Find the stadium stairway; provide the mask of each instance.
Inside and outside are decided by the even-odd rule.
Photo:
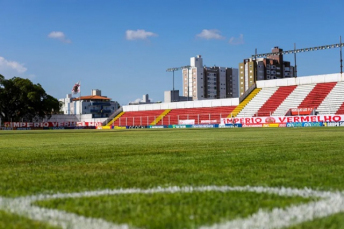
[[[105,125],[107,126],[112,126],[115,121],[122,116],[125,112],[122,112],[120,113],[109,122]]]
[[[261,91],[261,88],[257,88],[253,90],[239,105],[227,116],[228,118],[235,117],[236,117],[247,104]]]
[[[344,101],[344,82],[342,81],[337,83],[326,97],[318,107],[317,110],[319,113],[320,114],[337,114],[337,112],[341,112],[339,111]],[[338,114],[343,114],[343,112],[339,113]]]
[[[296,87],[297,86],[281,86],[283,87],[279,87],[275,92],[263,105],[257,112],[258,113],[254,116],[262,116],[260,117],[267,116],[271,116],[271,115],[277,108],[290,94]]]
[[[344,114],[344,101],[341,106],[339,108],[336,113],[337,115]]]
[[[336,82],[333,82],[329,83],[320,83],[316,84],[312,91],[311,91],[301,103],[298,107],[299,108],[313,108],[317,109],[319,105],[323,102],[326,97],[330,92],[336,84]]]
[[[272,115],[275,116],[283,116],[287,113],[289,109],[293,108],[297,108],[306,97],[313,89],[315,86],[315,84],[308,84],[306,85],[300,85],[295,88],[290,94],[280,105],[273,113]]]
[[[258,111],[267,100],[276,92],[278,88],[276,87],[269,87],[261,89],[259,93],[249,101],[247,105],[238,113],[237,117],[252,117],[256,115]]]
[[[171,110],[172,109],[166,109],[163,113],[158,116],[150,125],[157,125],[155,124],[159,123],[159,121],[165,117]]]

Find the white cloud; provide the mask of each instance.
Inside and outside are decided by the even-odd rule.
[[[244,39],[243,34],[240,34],[240,36],[238,38],[232,37],[229,39],[229,43],[233,45],[237,45],[244,44]]]
[[[49,39],[50,38],[60,40],[62,42],[67,43],[71,43],[71,40],[67,39],[64,33],[60,31],[54,31],[48,34]]]
[[[147,38],[149,37],[158,36],[158,35],[152,32],[148,32],[144,30],[135,30],[137,31],[131,30],[127,30],[126,33],[126,39],[129,40],[148,39]]]
[[[210,40],[211,39],[224,39],[226,38],[220,35],[221,32],[219,30],[213,29],[209,30],[205,29],[203,29],[201,33],[196,35],[196,37],[198,37],[204,39]]]
[[[27,68],[23,66],[25,65],[19,63],[15,61],[11,61],[7,60],[3,57],[0,56],[0,74],[2,74],[3,73],[4,77],[6,73],[9,74],[14,74],[14,75],[20,73],[18,74],[25,73],[27,70]],[[12,76],[12,75],[10,76],[11,78]]]

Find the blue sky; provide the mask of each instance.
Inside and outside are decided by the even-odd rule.
[[[163,101],[163,92],[172,89],[172,73],[165,72],[167,68],[189,64],[190,57],[202,55],[204,64],[209,66],[237,67],[244,58],[252,57],[257,47],[258,53],[268,53],[276,45],[286,50],[293,49],[295,42],[298,49],[302,48],[339,43],[339,35],[344,40],[343,0],[330,0],[326,1],[314,0],[249,0],[241,1],[219,0],[91,0],[0,0],[0,73],[7,78],[15,76],[31,79],[35,83],[40,83],[47,93],[57,98],[63,98],[71,91],[72,87],[77,81],[81,82],[82,95],[91,95],[91,89],[101,89],[102,93],[123,105],[142,97],[143,94],[149,94],[152,101]],[[335,73],[339,73],[339,49],[298,54],[297,59],[299,76]],[[175,88],[182,90],[182,77],[180,71],[175,73]],[[293,55],[285,55],[284,59],[293,63]]]

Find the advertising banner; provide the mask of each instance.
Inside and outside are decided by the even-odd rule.
[[[311,115],[314,109],[315,108],[292,108],[291,110],[290,108],[291,115],[295,116],[298,115]]]
[[[324,126],[323,123],[324,122],[294,122],[290,123],[287,123],[286,126],[289,127],[319,127]]]
[[[192,128],[192,125],[171,125],[172,128]],[[170,126],[169,127],[170,129]]]
[[[324,126],[331,127],[343,127],[344,126],[344,122],[324,122],[324,124],[323,122]]]
[[[242,127],[261,127],[264,125],[262,124],[242,124]]]
[[[203,124],[217,124],[220,122],[217,120],[201,120],[200,123]]]
[[[168,126],[160,125],[157,125],[153,126],[148,126],[148,128],[157,129],[164,128],[168,128]]]
[[[276,123],[271,123],[273,124],[262,124],[264,128],[265,127],[280,127],[280,124]],[[282,123],[282,125],[283,125],[283,124]],[[285,127],[285,126],[284,125],[284,127]]]
[[[231,124],[220,124],[219,123],[218,128],[235,128],[242,127],[242,124],[233,124],[235,125]]]
[[[178,123],[180,125],[191,125],[195,124],[195,120],[179,120]]]
[[[192,128],[215,128],[219,126],[215,124],[200,124],[198,125],[193,125]]]
[[[67,127],[86,126],[102,126],[102,123],[100,122],[6,122],[4,123],[5,127],[18,128],[34,128],[53,127]]]
[[[258,127],[259,125],[266,124],[271,124],[275,123],[282,124],[298,122],[339,122],[344,121],[344,115],[311,115],[309,116],[281,116],[259,117],[249,117],[225,118],[221,118],[221,124],[226,124],[239,123],[243,124],[243,127]]]
[[[1,127],[0,130],[13,130],[13,128],[7,127]]]
[[[145,126],[135,125],[137,126],[126,126],[126,129],[144,129],[148,127]]]

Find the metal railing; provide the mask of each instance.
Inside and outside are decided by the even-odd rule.
[[[111,115],[102,123],[104,127],[106,125],[119,114],[122,112],[123,112],[123,107],[121,107],[118,109]]]
[[[171,115],[167,115],[162,118],[156,125],[166,125],[189,124],[218,124],[221,122],[221,118],[227,118],[228,114],[227,112],[225,113],[218,113],[196,114],[187,114]],[[146,126],[150,125],[153,121],[155,121],[158,116],[137,116],[133,117],[122,117],[118,118],[114,124],[116,126],[131,126],[135,125]]]
[[[255,83],[249,87],[244,93],[244,94],[239,97],[239,104],[251,93],[255,88],[256,90],[256,83]]]

